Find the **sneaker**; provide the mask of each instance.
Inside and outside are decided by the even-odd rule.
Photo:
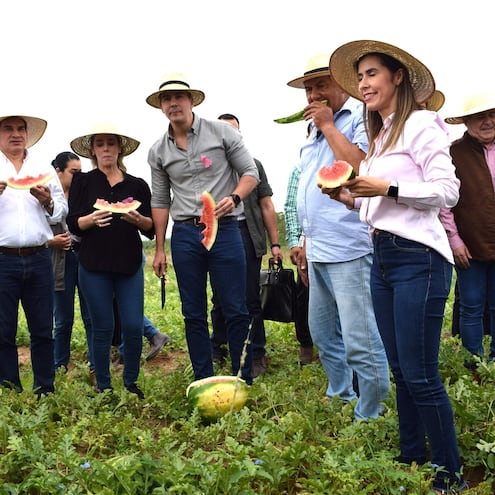
[[[140,389],[136,383],[132,383],[132,384],[125,386],[128,392],[132,393],[136,395],[137,395],[140,400],[144,400],[144,394],[141,389]]]
[[[263,356],[260,358],[253,359],[252,364],[252,378],[255,378],[266,373],[267,367],[267,363],[266,356]]]
[[[302,366],[310,364],[313,362],[314,356],[313,346],[300,346],[299,351],[299,364]]]
[[[150,340],[150,350],[145,359],[148,361],[154,358],[167,343],[171,340],[169,336],[160,332],[156,332]]]

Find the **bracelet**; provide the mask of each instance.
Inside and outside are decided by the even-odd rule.
[[[281,245],[277,243],[273,243],[275,244],[271,244],[270,249],[276,248],[275,247],[280,249],[281,247]]]

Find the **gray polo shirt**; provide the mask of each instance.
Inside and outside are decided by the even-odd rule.
[[[203,119],[194,114],[194,120],[187,136],[187,150],[178,148],[169,130],[151,147],[148,156],[148,162],[151,168],[152,197],[151,202],[152,208],[169,208],[173,220],[181,220],[201,215],[203,204],[199,197],[207,190],[217,202],[232,193],[238,182],[238,177],[251,176],[259,180],[258,170],[253,159],[244,144],[242,135],[229,124],[224,121]],[[232,214],[236,216],[243,212],[242,201]]]

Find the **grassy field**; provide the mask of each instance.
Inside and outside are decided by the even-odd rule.
[[[85,357],[85,337],[79,316],[74,327],[72,360],[69,373],[56,375],[56,393],[37,401],[29,386],[32,382],[30,364],[24,348],[30,344],[24,321],[20,320],[19,341],[23,358],[22,375],[25,390],[22,394],[0,389],[0,494],[222,494],[237,495],[326,494],[345,495],[428,494],[433,472],[428,466],[403,467],[393,460],[398,454],[398,431],[393,389],[387,401],[384,414],[376,420],[354,423],[352,406],[325,398],[326,378],[319,362],[300,368],[297,363],[298,349],[293,324],[266,323],[267,347],[270,363],[267,374],[255,380],[246,408],[207,425],[186,401],[185,390],[193,378],[187,355],[178,293],[172,266],[167,277],[167,305],[161,311],[159,284],[151,269],[153,243],[147,243],[145,312],[158,328],[172,337],[172,341],[156,360],[145,362],[146,342],[143,351],[143,364],[139,383],[147,397],[144,403],[122,390],[121,367],[113,368],[114,396],[95,394],[89,382]],[[479,362],[476,373],[470,373],[463,366],[465,353],[458,339],[450,337],[451,305],[449,301],[445,319],[445,332],[441,347],[441,372],[453,405],[466,478],[471,479],[469,494],[493,495],[495,474],[495,363]],[[230,374],[229,368],[216,368],[217,374]]]

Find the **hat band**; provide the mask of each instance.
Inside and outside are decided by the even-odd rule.
[[[305,76],[319,72],[323,72],[328,70],[328,67],[323,67],[319,68],[313,69],[304,73],[304,77]]]
[[[159,86],[159,90],[161,90],[164,86],[174,84],[178,84],[188,87],[186,88],[190,88],[190,86],[186,83],[184,81],[176,80],[170,80],[163,83]]]

